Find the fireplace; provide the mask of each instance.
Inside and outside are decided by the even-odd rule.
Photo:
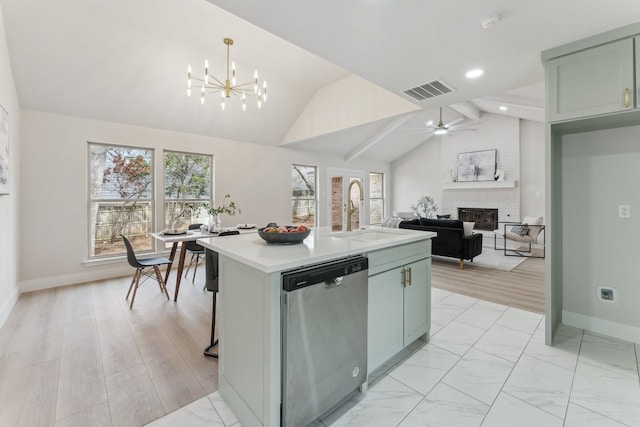
[[[467,222],[475,222],[475,229],[492,231],[498,229],[498,209],[476,208],[458,208],[458,219]]]

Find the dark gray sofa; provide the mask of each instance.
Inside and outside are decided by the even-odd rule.
[[[470,236],[464,236],[463,222],[461,220],[433,219],[420,218],[420,219],[409,220],[400,222],[399,228],[437,232],[437,237],[432,240],[432,255],[458,258],[461,270],[464,266],[464,260],[468,260],[472,262],[474,257],[480,255],[482,251],[482,234],[478,233]]]

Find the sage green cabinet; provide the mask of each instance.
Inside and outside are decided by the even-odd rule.
[[[627,38],[550,60],[546,64],[548,91],[547,119],[551,122],[566,120],[628,110],[635,108],[636,102],[636,90],[634,86],[634,38]]]
[[[430,325],[430,257],[403,266],[397,267],[369,277],[368,346],[368,371],[371,372],[418,338],[428,333]]]

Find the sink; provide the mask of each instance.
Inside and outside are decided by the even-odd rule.
[[[404,233],[395,232],[391,231],[373,230],[360,230],[357,231],[334,234],[333,237],[339,238],[343,238],[351,240],[364,241],[374,241],[388,239],[398,236],[404,235]]]

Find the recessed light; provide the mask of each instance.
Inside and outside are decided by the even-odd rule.
[[[499,105],[499,110],[503,111],[507,111],[508,109],[509,108],[503,105],[501,105],[500,107]]]
[[[474,69],[469,71],[465,74],[466,78],[472,79],[477,78],[483,75],[484,74],[484,70],[480,69]]]

